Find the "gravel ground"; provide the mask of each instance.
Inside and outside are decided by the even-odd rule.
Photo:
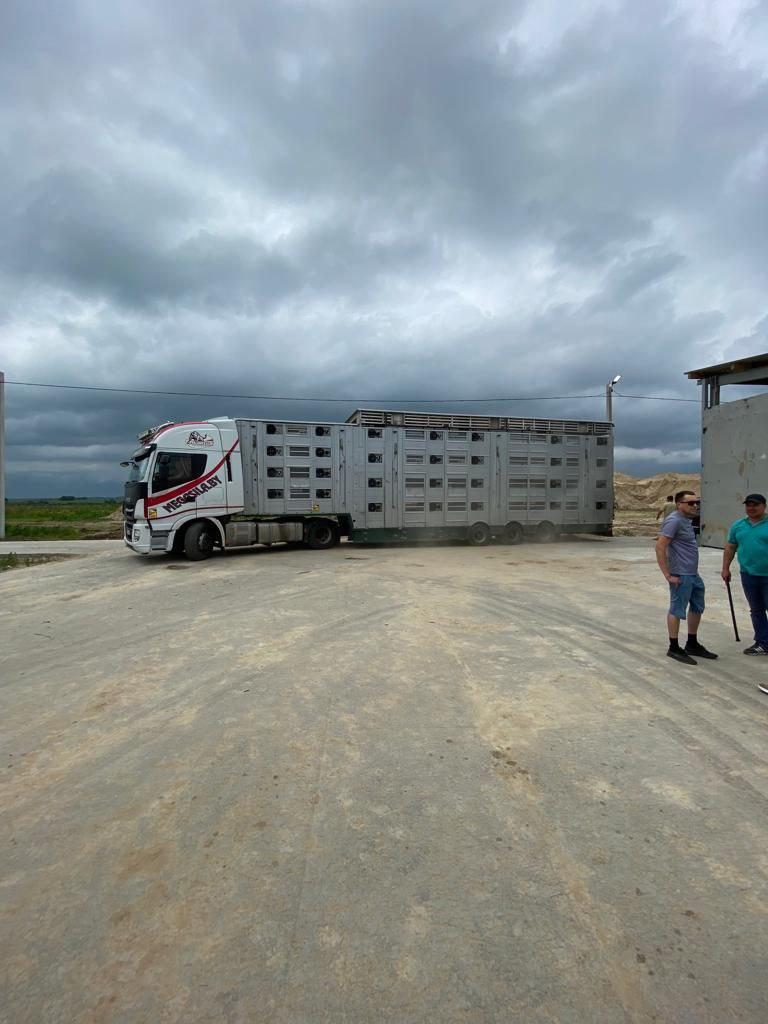
[[[115,542],[89,542],[88,556],[3,574],[0,580],[3,872],[0,891],[3,992],[0,1020],[8,1024],[262,1022],[281,1024],[512,1022],[715,1024],[768,1021],[766,955],[768,765],[764,746],[768,701],[755,687],[768,665],[740,654],[750,637],[741,596],[742,644],[734,642],[715,551],[702,551],[702,571],[711,588],[701,636],[722,658],[690,669],[664,658],[665,589],[648,540],[622,538],[512,547],[337,548],[327,553],[277,547],[226,554],[203,563],[137,557]]]

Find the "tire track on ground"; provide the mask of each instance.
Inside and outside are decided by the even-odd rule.
[[[664,702],[682,713],[687,719],[695,722],[703,729],[711,733],[714,739],[728,746],[752,768],[768,768],[768,759],[758,756],[686,703],[664,690],[637,670],[622,665],[622,680],[629,676],[641,685],[643,689],[650,691],[658,701]],[[636,655],[636,651],[622,640],[614,631],[574,614],[569,611],[568,619],[590,629],[594,633],[600,634],[618,650],[631,657]],[[563,626],[561,615],[553,615],[550,610],[529,600],[526,609],[543,621],[548,621],[552,625]],[[592,649],[574,640],[574,646],[579,646],[585,655],[606,666],[613,667],[609,658],[602,655],[599,650]],[[695,688],[701,691],[701,687],[692,678]],[[490,615],[494,610],[488,607],[487,611]]]
[[[626,950],[631,946],[623,922],[609,905],[595,897],[589,890],[587,867],[572,856],[560,828],[553,826],[547,812],[537,805],[541,800],[535,796],[535,783],[526,775],[525,786],[529,789],[525,813],[536,822],[536,834],[540,837],[551,870],[561,882],[573,916],[584,934],[590,936],[593,946],[598,950],[602,971],[622,1009],[625,1021],[640,1022],[656,1020],[657,1016],[645,986],[626,956]],[[444,651],[455,661],[472,695],[471,699],[477,708],[482,699],[481,688],[475,677],[475,671],[462,656],[451,633],[427,619],[425,609],[419,608],[425,631],[430,629],[441,638]],[[504,784],[509,785],[511,780],[502,776]]]
[[[763,812],[768,811],[768,797],[742,775],[741,770],[753,770],[762,775],[768,767],[768,760],[755,754],[684,702],[669,694],[637,671],[623,665],[622,670],[622,684],[653,713],[661,704],[679,712],[678,716],[695,723],[699,731],[720,747],[731,751],[739,767],[733,767],[714,751],[711,743],[680,725],[668,716],[655,716],[661,727],[687,750],[708,766],[723,781],[736,788],[741,797],[759,805]],[[498,617],[503,615],[503,605],[516,612],[525,611],[552,625],[562,625],[562,616],[553,614],[547,609],[528,599],[523,610],[502,597],[490,605],[482,605],[485,614]],[[573,645],[602,669],[609,680],[614,667],[610,659],[574,640]],[[581,619],[581,623],[606,637],[622,652],[631,656],[636,654],[631,648],[617,640],[612,630],[600,626],[587,619]],[[547,632],[539,632],[543,639],[547,639]],[[482,591],[480,596],[487,597]]]

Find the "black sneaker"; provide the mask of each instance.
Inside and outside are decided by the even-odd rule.
[[[759,683],[758,685],[758,689],[762,692],[766,694],[768,694],[768,682],[763,682],[765,683]]]
[[[686,643],[685,652],[689,655],[709,660],[714,660],[718,658],[718,655],[706,649],[706,648],[698,642],[694,644]]]
[[[682,649],[679,648],[675,649],[669,648],[666,653],[668,657],[685,664],[696,665],[697,663],[691,656]]]
[[[768,655],[768,647],[765,646],[759,643],[754,643],[742,652],[747,655]]]

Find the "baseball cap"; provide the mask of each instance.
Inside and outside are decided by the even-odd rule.
[[[766,504],[766,498],[764,495],[757,493],[753,493],[746,496],[743,503],[745,504],[749,502],[761,503]]]

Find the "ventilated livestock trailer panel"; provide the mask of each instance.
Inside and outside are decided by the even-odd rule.
[[[429,413],[357,410],[345,424],[247,420],[237,420],[244,461],[246,513],[278,516],[312,513],[350,516],[356,539],[377,539],[425,531],[462,536],[472,524],[485,523],[496,533],[516,523],[528,534],[550,525],[558,532],[610,533],[613,514],[613,436],[609,423]]]

